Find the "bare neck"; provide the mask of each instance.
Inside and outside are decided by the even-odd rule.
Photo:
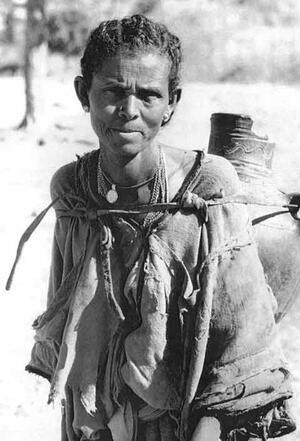
[[[132,156],[115,157],[108,154],[105,150],[102,154],[102,168],[109,176],[114,183],[124,186],[134,185],[144,181],[152,177],[156,171],[159,161],[159,146],[156,144]]]

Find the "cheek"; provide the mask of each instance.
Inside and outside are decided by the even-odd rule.
[[[110,120],[113,116],[115,112],[115,106],[109,105],[104,104],[106,103],[100,103],[96,101],[92,102],[94,101],[90,102],[90,112],[94,119],[98,119],[100,121],[106,121]]]
[[[153,110],[144,114],[144,119],[149,129],[154,129],[152,130],[158,129],[162,126],[161,125],[164,113],[166,112],[166,108],[162,107],[159,108],[154,110]]]
[[[108,126],[108,121],[102,113],[101,118],[98,113],[93,113],[91,110],[90,115],[90,117],[91,125],[95,133],[99,138],[103,140],[107,138],[108,132],[107,128]]]
[[[91,123],[93,128],[96,133],[100,134],[104,134],[106,130],[110,125],[110,124],[114,117],[115,109],[113,106],[104,106],[96,105],[92,103],[90,107],[90,113]]]

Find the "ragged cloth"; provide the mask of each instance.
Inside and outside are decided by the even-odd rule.
[[[54,205],[58,216],[55,229],[47,311],[35,321],[36,340],[27,370],[46,376],[51,382],[50,401],[59,395],[65,404],[65,440],[97,440],[109,427],[114,441],[134,441],[141,426],[168,419],[165,440],[176,437],[182,441],[189,438],[195,418],[208,414],[227,421],[254,412],[260,415],[291,396],[289,373],[279,345],[274,317],[276,302],[266,283],[246,210],[242,205],[231,204],[209,207],[207,222],[197,211],[166,213],[147,232],[129,217],[109,215],[93,222],[66,214],[81,205],[73,199],[63,198]],[[222,190],[227,195],[239,193],[239,182],[233,167],[223,158],[210,156],[196,164],[175,199],[179,200],[187,190],[205,200]],[[52,198],[69,193],[78,195],[84,200],[86,210],[100,203],[94,185],[96,155],[96,150],[59,170],[52,179]],[[229,425],[223,439],[234,429]]]

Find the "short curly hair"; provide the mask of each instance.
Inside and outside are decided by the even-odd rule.
[[[170,61],[169,84],[169,91],[170,99],[173,99],[175,93],[178,88],[180,81],[180,67],[182,59],[182,53],[180,40],[177,36],[169,32],[165,25],[153,21],[142,15],[137,14],[120,20],[115,19],[101,22],[91,33],[87,42],[81,61],[81,70],[84,81],[88,89],[91,87],[93,73],[98,72],[101,68],[103,61],[121,52],[128,53],[139,51],[149,52],[154,49],[160,54],[168,57]]]

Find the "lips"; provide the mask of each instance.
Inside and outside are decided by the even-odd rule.
[[[141,130],[140,130],[136,128],[125,128],[121,127],[123,128],[111,128],[111,130],[116,132],[123,133],[129,133],[127,134],[134,133],[141,133]]]

